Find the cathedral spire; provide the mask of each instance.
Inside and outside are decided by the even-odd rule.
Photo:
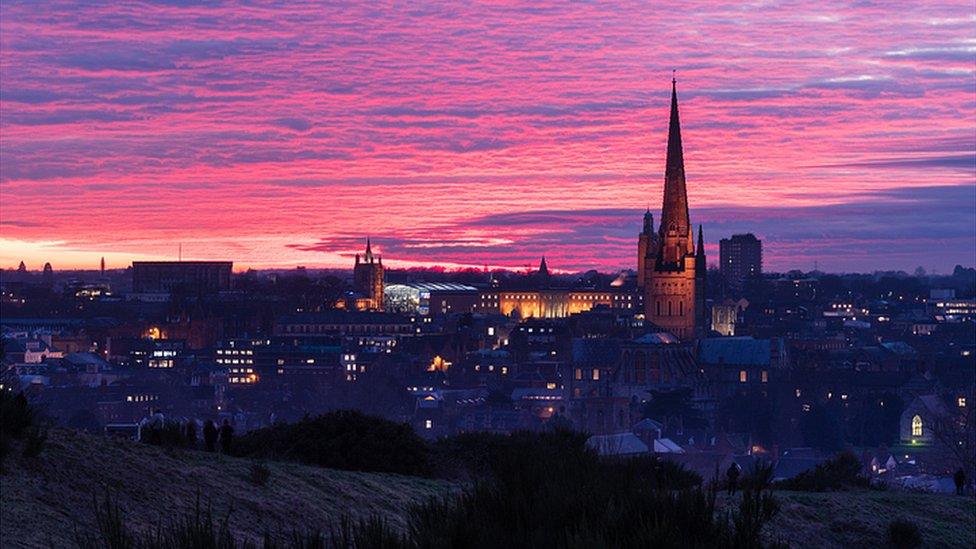
[[[703,231],[701,223],[699,226],[697,246],[697,255],[704,257],[705,253],[704,250],[703,235]]]
[[[364,259],[366,263],[373,263],[373,255],[371,250],[371,246],[370,237],[367,237],[367,244],[365,252],[365,256]]]
[[[672,78],[672,88],[671,105],[667,151],[664,193],[660,230],[662,234],[672,230],[681,236],[692,236],[688,210],[688,205],[683,158],[677,97],[676,90],[676,79]],[[692,243],[689,237],[688,248],[690,249]]]

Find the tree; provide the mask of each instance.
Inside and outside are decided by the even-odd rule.
[[[800,430],[807,445],[829,452],[835,452],[843,448],[843,441],[837,418],[826,408],[820,404],[813,404],[808,412],[804,413],[800,421]]]
[[[644,406],[642,413],[643,417],[658,420],[667,425],[677,423],[684,428],[694,429],[707,427],[708,423],[702,414],[692,403],[692,388],[678,388],[669,390],[650,390],[651,398]]]
[[[958,412],[932,424],[932,434],[944,456],[945,469],[950,472],[961,467],[969,478],[976,476],[976,416],[976,408],[970,405],[963,408]]]

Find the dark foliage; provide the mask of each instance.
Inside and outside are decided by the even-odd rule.
[[[158,425],[150,424],[142,427],[140,434],[140,441],[150,444],[167,448],[173,448],[186,446],[190,444],[186,439],[183,426],[179,421],[168,419],[163,421]]]
[[[814,404],[809,412],[803,414],[800,421],[800,430],[807,445],[828,452],[837,452],[843,447],[843,438],[839,423],[833,411],[821,404]]]
[[[123,509],[113,501],[107,492],[100,505],[97,498],[93,497],[92,509],[95,516],[95,531],[80,531],[76,525],[74,533],[75,541],[81,549],[124,549],[136,547],[137,539],[125,525]]]
[[[692,392],[690,388],[679,388],[666,390],[651,390],[651,398],[644,406],[642,412],[643,417],[653,419],[667,425],[680,425],[687,429],[705,428],[708,424],[701,411],[693,406]]]
[[[862,465],[857,456],[850,452],[843,452],[810,470],[804,472],[791,479],[780,482],[778,486],[785,489],[791,490],[820,492],[866,488],[870,486],[870,481],[861,475]]]
[[[13,394],[6,390],[0,390],[0,467],[12,446],[14,440],[25,440],[24,455],[30,458],[39,454],[47,437],[46,431],[40,424],[40,420],[35,410],[31,407],[23,393]]]
[[[906,519],[897,519],[890,522],[887,532],[887,546],[896,549],[909,549],[922,546],[922,539],[920,531],[916,524]]]
[[[424,476],[431,474],[429,451],[426,443],[416,435],[410,426],[363,414],[356,411],[338,411],[312,418],[306,418],[294,424],[280,424],[250,432],[235,441],[234,454],[240,456],[295,461],[318,466],[357,471],[384,472]]]
[[[733,538],[733,545],[737,547],[744,547],[755,546],[758,542],[763,526],[771,520],[779,510],[779,505],[773,497],[770,490],[773,476],[773,467],[771,463],[758,462],[752,472],[742,480],[742,499],[738,510],[732,510],[730,514],[734,529]]]
[[[30,458],[36,457],[41,454],[48,437],[48,433],[47,428],[37,425],[33,425],[27,429],[24,435],[23,456]]]
[[[758,546],[761,528],[778,510],[769,493],[770,469],[764,469],[764,480],[752,482],[739,509],[724,518],[715,512],[715,487],[701,488],[701,478],[674,465],[657,462],[652,458],[604,460],[585,445],[585,435],[567,432],[517,433],[510,436],[473,434],[456,437],[438,443],[437,454],[447,453],[484,471],[463,494],[431,501],[411,511],[405,547],[735,547]]]

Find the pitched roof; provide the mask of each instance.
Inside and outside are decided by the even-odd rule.
[[[650,448],[638,437],[631,432],[606,435],[595,435],[590,437],[586,442],[587,446],[594,449],[601,455],[631,455],[648,453]]]
[[[750,365],[769,365],[771,360],[771,340],[765,339],[756,339],[747,336],[741,337],[706,338],[699,341],[698,354],[699,362],[710,364]]]

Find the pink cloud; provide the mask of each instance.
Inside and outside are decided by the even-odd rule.
[[[894,189],[975,185],[974,21],[969,2],[919,3],[894,9],[870,5],[826,11],[822,3],[669,5],[477,5],[439,4],[335,6],[290,3],[262,6],[151,4],[137,8],[8,2],[0,19],[0,178],[2,238],[19,242],[59,242],[23,258],[24,245],[0,253],[0,265],[12,266],[22,259],[68,266],[83,252],[166,256],[179,240],[197,257],[230,258],[247,265],[346,265],[347,240],[368,234],[414,245],[395,248],[405,263],[521,265],[535,262],[540,250],[563,265],[609,269],[634,267],[628,234],[637,232],[643,207],[659,208],[671,68],[677,68],[691,205],[717,213],[704,220],[710,241],[750,226],[734,221],[747,206],[757,225],[790,209],[852,204]],[[842,257],[849,249],[784,240],[769,266],[786,270],[819,259],[821,266],[912,269],[917,263],[944,269],[976,261],[974,204],[963,201],[941,206],[961,222],[962,237],[912,233],[931,213],[920,208],[890,219],[866,205],[834,239],[856,242],[859,218],[891,224],[894,247],[909,233],[922,240],[915,253]],[[551,228],[502,222],[552,210],[567,212],[569,238],[553,238]],[[635,217],[596,221],[571,212],[633,208]],[[416,244],[433,233],[447,245]],[[476,219],[498,220],[495,224],[469,225]]]

